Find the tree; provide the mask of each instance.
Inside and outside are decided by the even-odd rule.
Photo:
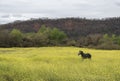
[[[0,47],[10,47],[10,36],[8,30],[4,30],[0,31]]]
[[[50,46],[51,45],[58,45],[58,42],[60,44],[67,36],[64,32],[59,30],[60,29],[55,28],[51,29],[50,27],[47,27],[44,25],[43,24],[37,33],[37,35],[39,35],[44,38],[49,40],[46,40],[49,41]],[[42,40],[42,39],[41,38],[41,40]],[[46,42],[47,41],[45,41],[45,42]]]
[[[40,29],[39,29],[37,33],[42,33],[46,32],[47,29],[45,25],[42,25]]]
[[[11,40],[11,45],[14,46],[22,46],[23,33],[19,30],[18,29],[14,29],[10,32]]]
[[[55,28],[54,27],[50,33],[50,39],[53,40],[60,42],[61,41],[67,37],[67,36],[64,32],[59,30],[60,29]]]
[[[41,33],[37,34],[39,33],[35,34],[35,36],[33,38],[34,46],[40,47],[43,46],[47,46],[48,44],[48,43],[49,40],[47,36]]]

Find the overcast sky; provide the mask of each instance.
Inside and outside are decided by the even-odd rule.
[[[26,20],[32,18],[44,18],[42,17],[54,18],[76,17],[97,18],[112,17],[116,17],[120,16],[120,0],[0,0],[0,23],[6,23],[11,22],[17,20]]]

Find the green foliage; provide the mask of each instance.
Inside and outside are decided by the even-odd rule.
[[[19,30],[18,29],[14,29],[10,32],[9,33],[6,29],[5,31],[0,31],[0,47],[35,47],[52,46],[69,46],[86,47],[91,48],[108,49],[120,49],[120,36],[114,35],[116,34],[111,35],[107,34],[102,35],[100,34],[92,34],[85,36],[81,37],[80,35],[79,39],[70,38],[70,37],[71,36],[67,37],[66,33],[65,33],[62,31],[56,28],[53,28],[47,27],[44,25],[42,25],[38,31],[39,32],[27,33],[23,33]]]
[[[11,40],[11,45],[16,46],[22,46],[21,42],[22,44],[23,34],[20,30],[16,29],[13,29],[10,33],[11,38],[10,42]]]
[[[45,33],[47,30],[46,26],[44,25],[42,25],[38,32],[39,33]]]
[[[0,47],[10,47],[10,36],[8,31],[6,30],[2,31],[0,31]]]
[[[37,36],[39,35],[40,37],[36,37],[38,38],[42,37],[41,38],[39,41],[42,39],[45,41],[42,41],[47,43],[49,40],[49,44],[52,45],[59,45],[61,42],[62,44],[62,42],[67,36],[64,32],[59,30],[59,29],[56,28],[50,29],[50,27],[47,27],[44,25],[43,24],[37,33]]]
[[[21,31],[17,29],[13,29],[10,34],[12,37],[19,41],[20,40],[22,40],[23,36],[22,32]]]
[[[74,40],[68,40],[67,43],[68,46],[76,46],[76,41]]]
[[[42,34],[48,36],[50,40],[61,41],[65,38],[68,36],[64,33],[64,32],[59,30],[59,29],[56,28],[50,29],[50,27],[46,27],[45,25],[42,25],[38,32],[38,34]]]
[[[49,41],[48,37],[42,33],[38,33],[40,34],[35,34],[34,38],[33,36],[34,46],[40,47],[43,46],[47,46],[47,45]]]
[[[43,24],[37,33],[23,33],[19,30],[18,29],[14,29],[9,33],[5,32],[7,31],[3,31],[1,32],[0,30],[1,35],[0,33],[0,47],[38,47],[45,46],[58,45],[62,45],[63,43],[62,41],[67,37],[65,33],[64,32],[59,30],[60,29],[55,28],[51,29],[50,27],[47,27],[44,25]],[[4,32],[4,36],[3,34]]]
[[[50,36],[49,36],[51,40],[55,40],[60,42],[61,41],[67,37],[65,33],[64,32],[59,30],[60,29],[54,28],[53,28],[50,33]]]
[[[105,39],[109,39],[109,35],[108,34],[104,34],[103,37]]]
[[[119,46],[120,44],[120,36],[118,36],[116,40],[118,44]]]
[[[106,49],[120,49],[120,46],[118,41],[120,40],[118,38],[120,37],[115,35],[114,34],[110,36],[111,35],[106,34],[102,36],[104,37],[102,38],[101,38],[100,42],[102,43],[100,44],[95,48]]]

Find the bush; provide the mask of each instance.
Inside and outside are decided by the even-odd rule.
[[[115,49],[116,50],[120,49],[120,46],[116,44],[110,43],[104,43],[102,44],[97,46],[96,48],[99,49],[106,49],[110,50]]]

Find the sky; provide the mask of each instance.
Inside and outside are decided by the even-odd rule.
[[[3,24],[11,22],[18,20],[27,20],[33,18],[61,18],[72,17],[76,17],[85,18],[83,17],[90,18],[98,18],[115,17],[119,17],[120,15],[120,0],[0,0],[0,24]]]

